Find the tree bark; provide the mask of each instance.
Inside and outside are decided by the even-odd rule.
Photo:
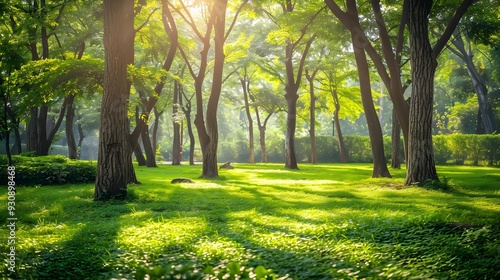
[[[432,5],[432,0],[409,0],[409,17],[410,45],[410,58],[412,70],[412,79],[413,83],[410,107],[409,146],[407,164],[407,176],[405,185],[410,185],[416,183],[423,183],[429,180],[438,180],[433,153],[432,136],[432,124],[434,85],[434,75],[437,63],[430,44],[428,34],[428,18]]]
[[[131,146],[128,142],[129,132],[128,107],[128,100],[130,93],[130,83],[127,78],[127,65],[133,62],[134,30],[134,0],[104,0],[104,43],[105,57],[104,92],[102,102],[99,138],[98,165],[94,196],[95,200],[104,200],[112,198],[124,199],[127,194],[127,185],[134,174],[129,174],[134,171],[131,162]]]

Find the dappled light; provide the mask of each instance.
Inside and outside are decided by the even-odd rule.
[[[0,271],[1,279],[192,279],[196,280],[395,279],[500,279],[500,8],[497,1],[444,1],[422,0],[387,1],[333,0],[74,0],[28,1],[6,0],[0,4],[0,186],[0,217],[5,223],[0,229],[0,253],[4,261]]]
[[[221,172],[224,179],[212,180],[196,178],[196,167],[182,166],[173,167],[162,165],[157,169],[147,172],[145,167],[136,169],[143,179],[142,184],[130,186],[130,197],[123,201],[91,202],[91,185],[51,186],[36,188],[19,188],[18,197],[25,203],[19,215],[24,224],[18,232],[20,242],[18,256],[25,264],[19,268],[20,275],[34,275],[38,277],[58,272],[62,275],[93,275],[100,278],[119,277],[129,278],[141,274],[144,269],[173,265],[180,269],[176,273],[194,273],[209,266],[215,269],[223,269],[220,265],[232,263],[255,268],[260,265],[272,269],[278,275],[308,279],[312,277],[327,278],[378,277],[439,277],[461,273],[458,267],[472,269],[465,262],[479,263],[481,258],[489,258],[495,254],[483,252],[471,259],[451,257],[472,238],[472,231],[485,230],[487,246],[498,246],[494,238],[499,234],[497,225],[500,212],[500,196],[494,168],[467,168],[472,173],[483,179],[481,189],[464,173],[466,168],[448,167],[439,167],[439,171],[450,178],[452,191],[428,190],[419,186],[396,188],[387,188],[388,178],[369,179],[370,167],[366,164],[343,165],[339,164],[305,165],[300,171],[283,170],[279,164],[257,165],[237,164],[235,169]],[[195,183],[170,184],[170,180],[180,174],[193,179]],[[494,275],[495,261],[481,264],[483,275]],[[92,256],[97,259],[87,262],[86,269],[78,265],[78,259]],[[59,260],[60,268],[50,264],[50,260]],[[158,180],[158,174],[166,174],[165,180]],[[403,185],[404,176],[397,179]],[[65,269],[72,264],[76,269]],[[78,254],[68,258],[77,249]],[[364,170],[365,174],[359,175],[359,170]]]

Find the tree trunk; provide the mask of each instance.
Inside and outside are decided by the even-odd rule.
[[[262,157],[261,162],[264,163],[268,163],[267,158],[266,143],[265,139],[266,131],[266,127],[264,126],[259,126],[259,138],[261,149],[261,155]]]
[[[173,138],[172,157],[172,165],[181,165],[181,155],[182,151],[181,138],[181,130],[180,123],[182,120],[178,117],[179,111],[179,107],[181,106],[180,101],[181,97],[180,96],[180,85],[177,79],[174,83],[173,106],[173,130],[174,134]]]
[[[2,93],[3,101],[3,121],[1,125],[3,126],[2,128],[4,131],[5,135],[5,148],[7,159],[7,166],[11,167],[12,163],[12,157],[10,143],[10,135],[9,118],[7,113],[9,105],[9,93],[0,91]],[[0,77],[0,87],[4,88],[3,87],[3,84],[4,80]]]
[[[69,159],[78,159],[78,152],[75,138],[73,130],[75,113],[75,109],[73,105],[74,96],[71,95],[72,101],[68,103],[66,113],[66,117],[65,130],[68,148],[68,155]]]
[[[158,112],[155,106],[154,110],[155,118],[153,126],[152,141],[152,147],[155,152],[155,156],[158,148],[158,142],[157,138],[159,127],[160,118],[163,112]],[[182,157],[181,160],[182,162]]]
[[[212,12],[215,13],[213,26],[214,32],[214,60],[211,92],[207,103],[206,112],[206,124],[203,120],[203,116],[199,114],[201,105],[198,99],[201,99],[201,88],[197,88],[197,104],[198,108],[195,123],[197,127],[203,154],[203,159],[202,178],[218,178],[217,156],[218,136],[217,112],[220,95],[222,88],[224,60],[225,60],[224,50],[225,36],[225,16],[228,0],[219,0],[214,3],[214,8]],[[197,87],[201,87],[201,83],[198,83]]]
[[[245,110],[247,118],[249,125],[248,124],[249,142],[249,161],[250,165],[255,163],[255,155],[254,136],[253,121],[250,110],[249,99],[249,93],[248,95],[249,87],[249,83],[248,76],[246,72],[247,69],[245,67],[245,73],[244,78],[240,78],[240,82],[242,86],[244,96]]]
[[[37,121],[37,128],[38,134],[36,155],[39,156],[45,156],[49,154],[49,151],[50,147],[47,143],[47,132],[48,110],[48,106],[45,102],[40,108],[40,110]]]
[[[392,112],[392,125],[391,144],[392,142],[391,149],[391,167],[396,169],[400,169],[401,167],[401,163],[402,159],[401,158],[401,129],[397,118],[397,114],[395,109],[393,109]]]
[[[56,121],[51,120],[50,126],[48,126],[48,113],[49,109],[48,104],[43,104],[40,109],[40,113],[38,117],[38,137],[37,156],[44,156],[49,154],[50,147],[55,136],[64,118],[66,110],[69,104],[73,102],[74,96],[71,95],[64,98],[59,114]]]
[[[472,81],[473,86],[478,100],[481,124],[484,129],[485,133],[490,134],[495,132],[495,117],[491,105],[488,101],[488,92],[484,78],[480,75],[475,66],[473,60],[473,55],[471,50],[466,51],[464,43],[462,37],[457,30],[454,32],[456,40],[453,40],[453,45],[457,48],[459,56],[465,63],[467,68],[468,73]],[[470,41],[469,44],[470,47]],[[478,125],[479,128],[479,122]]]
[[[104,200],[112,198],[124,199],[127,194],[127,185],[131,178],[135,176],[131,162],[132,152],[128,143],[129,131],[128,108],[128,100],[130,93],[130,83],[127,78],[127,66],[132,62],[134,41],[133,40],[134,0],[104,0],[104,43],[105,57],[104,90],[102,102],[99,138],[98,165],[94,196],[95,200]]]
[[[437,64],[428,37],[428,16],[430,12],[432,4],[432,0],[409,0],[409,20],[410,42],[410,58],[412,70],[412,78],[413,84],[410,105],[409,147],[407,163],[407,172],[406,185],[410,185],[416,183],[423,183],[429,180],[438,180],[433,153],[432,136],[432,123],[434,88],[434,75]]]
[[[153,167],[153,168],[157,167],[156,160],[156,155],[155,151],[152,146],[151,140],[149,132],[147,125],[143,130],[141,134],[141,137],[144,149],[146,156],[147,167]]]
[[[334,119],[334,124],[335,128],[334,131],[336,130],[337,131],[337,135],[339,154],[339,159],[341,163],[346,163],[349,161],[349,157],[348,153],[343,137],[340,124],[339,119],[340,104],[337,92],[336,90],[332,90],[332,95],[334,99],[335,106]]]
[[[38,130],[37,126],[38,120],[38,108],[36,107],[30,109],[30,117],[27,126],[27,130],[26,137],[27,135],[26,144],[26,152],[36,152],[38,148]]]
[[[14,128],[13,127],[14,135],[14,139],[15,141],[13,146],[11,150],[11,154],[16,155],[17,155],[21,154],[22,150],[21,139],[21,137],[19,129],[19,124],[18,122]]]
[[[77,146],[77,158],[80,159],[81,157],[81,150],[84,138],[85,138],[85,136],[83,132],[83,127],[80,122],[77,126],[79,135],[79,140]]]
[[[194,165],[194,156],[195,142],[195,138],[192,127],[191,114],[191,99],[188,99],[185,95],[183,90],[181,88],[182,95],[186,101],[186,105],[184,105],[181,107],[183,111],[186,118],[186,122],[188,131],[190,145],[189,156],[189,163],[190,165]]]
[[[380,177],[391,177],[389,170],[388,171],[384,150],[383,137],[380,123],[374,105],[370,83],[369,68],[365,52],[356,39],[356,34],[351,33],[356,63],[358,70],[362,101],[369,132],[373,161],[373,171],[372,176],[373,178]]]
[[[288,110],[287,111],[286,130],[285,135],[285,168],[292,169],[298,169],[295,151],[295,141],[296,119],[296,107],[298,96],[295,92],[295,94],[291,91],[287,90],[287,94],[285,96],[287,102],[287,106]]]
[[[315,164],[317,163],[317,150],[315,130],[315,124],[316,120],[315,113],[316,99],[314,89],[314,79],[317,72],[317,70],[313,71],[313,73],[309,74],[308,70],[306,68],[306,77],[309,83],[310,105],[310,110],[309,114],[310,120],[309,119],[310,125],[310,130],[309,128],[310,138],[310,144],[311,154],[310,163]]]
[[[145,158],[140,145],[138,144],[136,145],[134,145],[134,149],[133,152],[137,161],[139,166],[146,166],[147,164],[146,158]]]

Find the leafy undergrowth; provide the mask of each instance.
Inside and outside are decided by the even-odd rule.
[[[198,180],[199,166],[161,166],[155,169],[137,168],[137,175],[142,184],[130,186],[128,199],[124,201],[93,202],[93,185],[72,185],[17,189],[16,273],[9,275],[6,262],[0,274],[21,279],[333,279],[449,279],[498,279],[500,263],[500,176],[498,169],[474,167],[438,167],[439,174],[448,177],[446,184],[452,190],[440,191],[416,186],[404,187],[404,171],[392,171],[394,179],[370,179],[371,167],[363,164],[337,165],[303,165],[299,171],[283,170],[280,165],[266,164],[248,165],[236,164],[234,170],[221,170],[221,180]],[[170,184],[174,177],[187,177],[195,180],[194,184]],[[8,251],[7,242],[1,242],[0,249],[5,257]],[[6,190],[2,188],[0,203],[6,206]],[[7,228],[1,228],[0,236],[8,236]],[[0,218],[6,220],[6,212],[1,211]]]

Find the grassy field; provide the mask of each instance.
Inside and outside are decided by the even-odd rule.
[[[394,179],[371,179],[371,166],[367,164],[335,164],[301,165],[298,171],[284,170],[282,164],[235,164],[235,170],[220,170],[221,180],[198,180],[201,166],[176,166],[162,165],[157,169],[136,168],[137,175],[142,184],[130,186],[127,201],[92,202],[93,184],[18,188],[16,199],[16,273],[10,277],[24,279],[144,279],[146,273],[152,279],[179,279],[175,275],[191,279],[201,279],[203,274],[226,279],[239,279],[234,275],[289,279],[387,279],[500,279],[500,172],[498,168],[452,166],[438,166],[438,174],[452,187],[451,191],[430,190],[419,187],[403,187],[404,170],[392,170]],[[0,220],[7,221],[7,189],[1,187],[0,192]],[[5,259],[10,248],[7,244],[8,228],[0,227],[0,252]],[[175,177],[189,177],[196,183],[170,184]],[[5,261],[0,274],[7,278],[9,266]]]

